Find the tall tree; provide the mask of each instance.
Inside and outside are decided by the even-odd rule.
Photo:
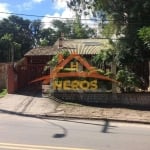
[[[72,35],[76,38],[83,38],[81,37],[87,38],[86,35],[84,28],[83,28],[80,20],[80,16],[76,16],[76,19],[73,24],[73,34],[75,35]]]
[[[41,36],[40,32],[42,29],[42,25],[41,20],[37,19],[39,20],[35,20],[30,23],[30,27],[29,27],[32,33],[32,37],[34,41],[34,47],[36,47],[40,45],[40,40]]]
[[[6,58],[6,50],[8,53],[10,48],[9,44],[7,45],[3,44],[5,43],[11,43],[11,45],[16,45],[15,47],[19,47],[15,44],[16,43],[19,45],[20,49],[16,48],[14,48],[14,54],[15,52],[14,59],[15,60],[17,60],[24,56],[24,55],[32,46],[33,45],[31,29],[30,31],[29,27],[30,21],[28,20],[24,20],[23,18],[16,16],[10,16],[8,19],[4,19],[0,21],[0,50],[2,55],[0,57],[1,57],[0,59],[4,61],[10,61],[10,54],[9,52]],[[7,37],[9,38],[6,38]]]
[[[142,41],[143,39],[142,35],[138,35],[139,30],[143,27],[149,27],[150,25],[150,1],[148,0],[94,0],[91,1],[87,0],[71,0],[68,2],[68,6],[74,10],[79,14],[89,14],[87,13],[91,11],[93,12],[93,16],[97,16],[98,12],[103,12],[103,15],[104,13],[106,17],[112,17],[110,18],[112,19],[106,18],[105,23],[109,23],[104,25],[105,33],[106,36],[108,32],[108,30],[113,31],[111,38],[115,38],[117,39],[112,42],[116,42],[115,46],[116,50],[116,56],[121,65],[125,68],[126,67],[131,70],[133,71],[142,78],[148,83],[147,69],[145,63],[150,57],[149,47],[144,45]],[[116,28],[112,30],[112,26],[110,26],[112,23],[114,27]],[[100,21],[104,18],[100,16]],[[139,70],[140,66],[142,68],[140,72]],[[106,28],[107,25],[107,30]],[[140,31],[143,32],[145,31]],[[142,34],[144,33],[139,33]]]
[[[40,37],[41,37],[40,41],[40,45],[43,46],[52,46],[58,38],[57,34],[56,36],[56,30],[55,32],[52,28],[48,28],[46,29],[42,29],[40,32]]]
[[[70,21],[65,21],[57,20],[53,20],[52,24],[56,31],[57,36],[60,37],[62,32],[63,34],[64,32],[64,36],[66,37],[70,36],[71,29],[71,25],[73,23]]]
[[[148,27],[144,27],[139,30],[138,35],[139,37],[149,49],[150,51],[150,26]]]
[[[19,50],[21,46],[21,45],[17,43],[14,41],[13,40],[13,35],[12,34],[8,34],[6,33],[1,39],[1,41],[2,43],[7,45],[8,51],[8,61],[12,62],[13,63],[15,59],[16,57],[17,59],[17,55],[20,53],[17,53],[17,50]]]
[[[85,0],[70,0],[70,2],[68,2],[68,6],[74,10],[79,14],[88,14],[89,11],[92,11],[94,15],[99,14],[96,12],[102,12],[106,14],[106,16],[111,16],[112,20],[107,19],[109,23],[111,22],[115,25],[117,26],[117,31],[115,32],[119,38],[122,35],[124,35],[124,38],[120,38],[120,49],[118,53],[118,57],[123,64],[130,64],[135,62],[142,61],[147,57],[149,57],[147,54],[147,50],[144,48],[139,39],[137,35],[138,30],[142,27],[145,26],[149,26],[150,24],[149,20],[150,18],[150,1],[148,0],[129,0],[131,1],[123,0],[95,0],[91,1]],[[100,15],[101,19],[103,18]],[[125,59],[128,58],[130,59]]]
[[[56,34],[59,38],[61,35],[62,32],[66,38],[74,38],[72,39],[79,38],[86,38],[94,36],[95,34],[94,30],[87,25],[82,24],[81,21],[80,17],[78,14],[76,18],[74,21],[72,20],[63,21],[59,20],[54,20],[52,24],[56,31]]]

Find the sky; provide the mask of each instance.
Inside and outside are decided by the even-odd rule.
[[[52,17],[69,18],[74,18],[74,14],[67,6],[67,0],[0,0],[0,20],[4,18],[6,18],[11,14],[6,14],[9,13],[13,13],[17,15],[20,14],[33,15],[35,16],[26,16],[20,15],[20,17],[24,17],[22,18],[33,20],[40,19],[45,22],[48,22],[52,20],[51,16]],[[37,17],[40,16],[42,17]],[[45,25],[46,27],[46,24]]]
[[[68,0],[0,0],[0,20],[4,18],[6,18],[11,14],[6,14],[9,13],[13,13],[22,17],[26,19],[34,20],[39,19],[43,21],[41,22],[45,22],[44,27],[47,28],[49,27],[53,18],[53,17],[64,18],[75,18],[75,13],[68,8],[67,5],[67,1],[70,1]],[[86,21],[86,24],[92,24],[90,20]],[[28,16],[18,15],[21,14],[32,15],[34,16]],[[42,17],[37,17],[40,16]]]

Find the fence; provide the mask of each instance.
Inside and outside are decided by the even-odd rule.
[[[139,108],[137,107],[142,107],[150,109],[150,94],[149,92],[145,93],[139,93],[141,92],[133,93],[110,93],[86,92],[59,92],[57,91],[53,93],[55,97],[60,99],[64,101],[71,102],[79,103],[82,104],[86,104],[96,106],[100,106],[104,105],[109,106],[123,106],[134,107]]]
[[[44,66],[43,64],[33,64],[31,65],[27,64],[23,64],[19,66],[16,68],[15,69],[13,64],[9,64],[7,67],[7,78],[8,78],[7,82],[8,88],[7,86],[8,93],[14,93],[19,90],[23,88],[28,87],[30,86],[29,82],[38,77],[42,76],[42,73]],[[37,89],[39,88],[38,86]]]

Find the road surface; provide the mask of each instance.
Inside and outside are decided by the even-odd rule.
[[[119,123],[111,122],[107,120],[102,121],[78,120],[64,119],[66,118],[58,119],[44,119],[27,117],[12,115],[4,114],[0,114],[0,150],[150,150],[150,125],[129,124],[125,123]]]

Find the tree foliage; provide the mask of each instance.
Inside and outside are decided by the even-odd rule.
[[[12,59],[17,60],[23,57],[24,53],[28,51],[32,46],[32,35],[30,29],[29,31],[29,27],[30,21],[28,20],[24,20],[23,18],[16,16],[11,16],[7,19],[4,19],[0,21],[0,53],[1,53],[0,57],[0,61],[11,61]],[[11,54],[13,53],[15,54],[14,56]],[[13,56],[14,58],[12,58]],[[12,52],[13,51],[15,52]]]
[[[19,50],[21,46],[20,44],[14,41],[13,40],[13,36],[14,35],[10,34],[7,33],[2,36],[4,37],[1,37],[1,42],[5,45],[7,45],[9,51],[9,55],[8,60],[12,62],[14,62],[14,60],[17,56],[18,53],[17,52],[17,50]],[[15,54],[16,52],[16,55],[13,54]]]
[[[139,71],[137,66],[135,65],[137,64],[141,64],[150,59],[149,45],[149,41],[150,13],[150,1],[148,0],[95,0],[89,1],[91,0],[70,0],[70,2],[68,2],[68,6],[75,11],[76,11],[76,13],[81,15],[86,14],[86,15],[93,14],[91,17],[93,18],[97,17],[99,20],[99,24],[102,28],[102,34],[104,38],[109,38],[111,42],[112,40],[111,44],[114,43],[113,45],[115,54],[115,57],[117,62],[120,66],[119,67],[127,68],[132,71],[132,70],[139,75]],[[146,75],[142,70],[140,76],[143,78],[144,74]],[[143,79],[148,82],[148,76]]]
[[[43,28],[43,24],[42,24],[41,20],[36,20],[32,21],[16,16],[12,15],[6,19],[1,20],[0,23],[0,62],[9,62],[16,61],[22,58],[26,52],[33,48],[33,47],[46,46],[52,46],[61,35],[62,32],[66,38],[87,38],[93,36],[94,32],[93,31],[90,27],[86,26],[83,25],[79,20],[77,21],[65,20],[67,21],[58,20],[54,20],[49,28]]]
[[[85,25],[82,23],[81,22],[80,16],[77,15],[76,18],[76,20],[68,20],[66,21],[54,20],[52,24],[53,24],[53,25],[56,30],[57,37],[58,35],[60,38],[62,32],[66,38],[78,39],[83,38],[87,38],[91,37],[95,35],[94,30],[87,25]]]
[[[38,43],[42,46],[49,46],[53,45],[56,41],[58,37],[59,36],[55,34],[57,34],[56,31],[55,32],[52,28],[48,28],[46,29],[42,29],[40,32],[40,43]]]
[[[94,55],[92,58],[92,62],[95,67],[96,65],[96,67],[101,69],[105,71],[106,73],[107,65],[110,65],[111,61],[112,63],[113,57],[113,51],[110,49],[106,50],[101,50],[99,54]]]
[[[40,20],[38,19],[39,20],[34,20],[34,21],[30,23],[29,29],[30,29],[32,34],[32,38],[34,42],[33,41],[34,47],[36,47],[40,45],[40,35],[41,37],[40,32],[42,28],[42,24]]]
[[[134,92],[136,87],[139,87],[140,85],[140,81],[135,74],[136,73],[131,72],[126,69],[122,69],[118,71],[116,77],[116,78],[119,82],[119,86],[122,92]]]
[[[138,34],[140,39],[142,39],[142,40],[146,46],[150,49],[150,26],[148,27],[143,27],[139,30]]]
[[[128,1],[124,0],[95,0],[91,1],[87,0],[70,0],[69,4],[67,5],[79,14],[91,14],[88,12],[92,11],[94,16],[98,15],[96,14],[102,14],[96,17],[98,17],[102,20],[103,18],[106,23],[107,24],[103,24],[107,26],[107,30],[105,30],[105,34],[108,38],[108,33],[109,31],[114,32],[114,33],[119,40],[120,38],[120,49],[118,55],[121,59],[119,60],[124,63],[126,60],[126,58],[129,58],[130,62],[131,65],[133,59],[134,62],[142,61],[146,58],[144,57],[150,57],[148,54],[147,56],[147,50],[140,41],[138,36],[137,34],[139,29],[143,27],[144,26],[149,26],[150,24],[150,20],[149,22],[150,16],[150,1],[148,0],[132,0]],[[112,28],[112,24],[118,27],[113,30],[112,29]],[[107,25],[110,24],[109,26]]]

